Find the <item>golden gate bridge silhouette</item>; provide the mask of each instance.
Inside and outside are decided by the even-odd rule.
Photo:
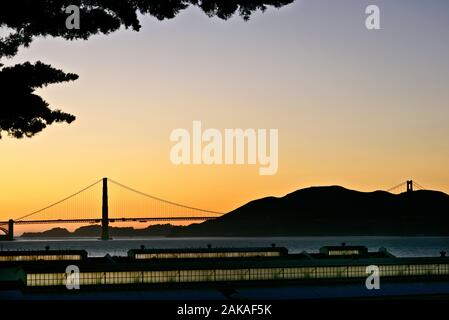
[[[101,240],[109,240],[109,223],[118,222],[140,222],[183,221],[203,221],[215,219],[224,213],[194,207],[166,200],[140,191],[109,178],[103,178],[60,200],[42,208],[8,221],[0,221],[0,229],[6,236],[6,240],[14,240],[14,225],[46,224],[89,223],[101,223]],[[111,192],[117,194],[118,189],[128,192],[124,199],[120,200],[113,197],[116,201],[111,202]],[[101,202],[97,200],[99,191],[101,194]],[[98,216],[101,211],[101,217]],[[101,191],[97,189],[101,187]]]
[[[163,199],[140,191],[109,178],[103,178],[63,199],[17,218],[6,221],[0,221],[0,230],[4,233],[7,240],[14,240],[14,225],[84,223],[101,224],[101,240],[109,240],[109,223],[120,222],[134,222],[191,221],[203,221],[212,220],[224,215],[224,213],[193,207]],[[418,190],[426,189],[412,180],[407,180],[385,191],[392,193],[408,193]],[[118,190],[128,191],[128,196],[122,201],[116,197],[110,197],[111,191],[116,195]],[[97,200],[99,191],[101,194],[101,202]],[[101,187],[101,191],[94,189]],[[101,211],[101,217],[98,216]]]

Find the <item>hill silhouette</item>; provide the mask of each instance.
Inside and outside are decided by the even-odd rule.
[[[271,197],[264,198],[250,202],[215,220],[207,221],[201,224],[191,225],[176,233],[180,236],[305,236],[390,235],[404,236],[417,235],[449,235],[449,195],[435,191],[418,191],[396,195],[384,191],[364,192],[349,190],[339,186],[314,187],[298,190],[281,198]]]
[[[43,232],[24,232],[21,237],[26,238],[62,238],[71,237],[75,238],[92,237],[98,238],[101,233],[101,225],[92,225],[88,226],[83,226],[71,232],[64,228],[57,227]],[[112,237],[131,237],[168,236],[172,235],[179,227],[168,224],[164,224],[162,225],[154,225],[139,229],[135,229],[131,227],[109,227],[109,235]]]

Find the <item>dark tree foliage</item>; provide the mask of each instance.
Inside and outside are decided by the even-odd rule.
[[[0,115],[0,129],[6,131],[10,135],[16,138],[29,137],[43,130],[46,126],[56,122],[65,122],[70,123],[75,120],[75,116],[56,110],[51,110],[48,104],[40,97],[33,93],[35,89],[44,87],[50,84],[75,80],[79,77],[74,74],[67,74],[60,70],[55,69],[48,65],[38,62],[34,64],[28,62],[10,67],[4,67],[0,73],[0,88],[2,88]]]
[[[252,13],[258,10],[264,11],[269,5],[278,8],[293,2],[295,0],[7,0],[1,2],[0,17],[0,27],[7,28],[9,34],[0,38],[0,57],[13,57],[21,46],[28,47],[35,37],[61,37],[68,40],[81,39],[86,39],[95,34],[108,34],[117,30],[123,26],[136,31],[140,29],[138,14],[151,15],[161,20],[174,18],[179,12],[190,6],[195,6],[200,8],[210,17],[216,16],[225,20],[237,13],[244,19],[248,20]],[[53,122],[72,122],[76,117],[59,111],[51,111],[47,103],[33,93],[34,89],[53,83],[75,80],[77,76],[73,74],[68,74],[41,63],[34,64],[26,63],[0,70],[0,133],[5,130],[12,136],[18,138],[25,136],[30,137],[40,131]],[[76,5],[80,8],[81,26],[78,30],[74,29],[70,30],[66,28],[66,20],[68,15],[64,10],[71,5]]]

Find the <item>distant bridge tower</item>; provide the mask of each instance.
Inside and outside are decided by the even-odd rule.
[[[10,241],[14,240],[14,222],[11,218],[8,222],[8,240]]]
[[[104,240],[109,240],[109,231],[108,226],[109,222],[108,215],[108,193],[107,178],[103,178],[102,200],[102,232],[101,239]]]
[[[413,180],[407,180],[407,193],[409,193],[413,192]]]

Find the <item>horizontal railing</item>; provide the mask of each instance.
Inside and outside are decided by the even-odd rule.
[[[199,221],[212,220],[218,217],[190,217],[186,216],[184,217],[140,217],[134,218],[109,218],[108,221],[113,223],[114,222],[138,222],[161,221]],[[102,219],[98,218],[94,219],[87,218],[85,219],[57,219],[35,220],[20,220],[12,222],[15,224],[41,224],[64,223],[101,223]],[[9,223],[7,222],[0,222],[0,225],[6,225]]]

